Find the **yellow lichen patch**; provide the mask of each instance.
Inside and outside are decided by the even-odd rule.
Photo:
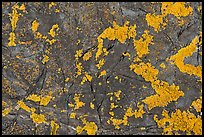
[[[76,110],[80,108],[86,104],[79,100],[80,98],[80,94],[75,94],[74,96],[75,106],[74,110]]]
[[[67,78],[66,77],[65,82],[67,82],[71,79],[69,78]]]
[[[120,129],[119,125],[120,125],[124,122],[123,119],[116,119],[112,117],[111,116],[110,120],[115,127],[115,129]],[[109,123],[109,122],[108,121],[108,123]]]
[[[145,55],[149,53],[149,49],[148,48],[149,44],[155,44],[151,41],[153,40],[153,36],[149,35],[149,31],[147,30],[145,30],[143,35],[141,36],[143,37],[138,40],[134,40],[134,43],[135,49],[140,59],[143,55]]]
[[[78,134],[82,134],[81,133],[84,129],[86,131],[88,135],[95,135],[97,131],[97,125],[93,122],[86,122],[85,120],[84,124],[86,125],[82,128],[81,126],[77,126],[76,130]]]
[[[10,34],[8,46],[16,46],[15,41],[15,33],[14,32],[17,25],[18,19],[19,21],[19,16],[23,14],[19,14],[17,10],[18,9],[19,10],[23,10],[23,12],[26,12],[25,7],[25,6],[23,3],[19,8],[19,5],[15,4],[12,8],[12,12],[13,13],[9,14],[11,23],[12,31]]]
[[[160,25],[163,24],[163,16],[161,15],[157,15],[149,13],[147,14],[146,15],[146,19],[148,26],[149,26],[153,27],[156,32],[158,32],[160,29]]]
[[[106,75],[106,70],[102,70],[104,71],[101,71],[99,76],[97,77],[100,78],[102,76]]]
[[[85,61],[88,61],[92,56],[92,52],[90,51],[86,53],[85,53],[83,57],[84,62]]]
[[[12,12],[13,13],[9,14],[12,28],[12,32],[14,32],[15,29],[18,21],[19,19],[19,15],[16,8],[15,9],[16,5],[15,4],[12,8]]]
[[[18,39],[18,43],[22,45],[29,45],[33,42],[31,41],[19,41]]]
[[[111,121],[112,123],[115,127],[115,129],[119,129],[121,127],[119,127],[122,123],[124,126],[129,125],[128,122],[128,118],[134,116],[136,117],[134,118],[142,118],[142,115],[145,113],[143,109],[144,107],[143,103],[142,105],[139,103],[137,104],[138,110],[135,110],[134,113],[130,104],[130,107],[127,108],[125,113],[123,117],[123,119],[118,119],[111,117],[107,122],[110,124]],[[109,112],[110,115],[114,116],[114,113],[113,112]]]
[[[128,52],[124,52],[122,55],[126,57],[130,57],[130,54]]]
[[[52,1],[49,5],[49,9],[53,7],[54,6],[55,6],[57,5],[53,2]]]
[[[28,107],[24,102],[20,100],[20,101],[17,102],[18,106],[28,112],[33,112],[31,111],[35,112],[35,109],[33,108]]]
[[[12,32],[10,34],[8,46],[16,46],[15,40],[16,38],[15,39],[15,34],[16,33]]]
[[[30,115],[30,117],[33,121],[34,123],[38,124],[43,123],[47,123],[46,120],[45,116],[43,114],[39,114],[33,113]]]
[[[94,109],[94,105],[91,101],[90,103],[90,108],[93,109]]]
[[[181,18],[179,17],[184,17],[192,14],[193,10],[193,8],[189,6],[187,7],[185,7],[185,2],[162,2],[162,4],[161,11],[163,16],[168,16],[166,15],[171,14],[173,15],[179,19]]]
[[[46,42],[47,42],[51,45],[57,41],[55,39],[52,39],[52,40],[46,39]],[[46,38],[46,36],[44,37]]]
[[[80,62],[76,64],[77,71],[76,74],[77,74],[76,77],[77,77],[82,74],[83,66],[82,68],[82,63]]]
[[[198,11],[202,13],[201,10],[202,12],[202,6],[198,6],[197,9]]]
[[[166,67],[164,63],[161,63],[160,66],[161,68],[165,69]]]
[[[12,109],[12,107],[7,107],[9,108],[4,108],[6,109],[2,110],[2,115],[3,117],[10,113]]]
[[[130,22],[126,21],[123,26],[116,25],[118,24],[114,21],[113,23],[113,27],[109,27],[104,30],[98,37],[97,40],[98,38],[98,49],[96,53],[96,57],[95,55],[96,61],[104,51],[104,55],[108,55],[108,53],[107,52],[103,50],[103,39],[113,40],[117,39],[120,43],[124,44],[127,38],[128,39],[132,38],[134,39],[136,35],[136,30],[135,32],[136,26],[137,25],[129,26],[128,27],[129,23]]]
[[[43,55],[43,58],[42,63],[44,64],[49,61],[49,56],[45,55]]]
[[[56,9],[55,12],[58,13],[61,11],[58,9]]]
[[[176,111],[171,113],[171,116],[168,115],[168,111],[164,110],[163,110],[162,114],[163,118],[159,120],[157,117],[157,115],[154,115],[154,120],[156,121],[159,128],[163,128],[163,133],[166,134],[174,134],[171,132],[176,131],[180,131],[187,132],[187,134],[191,133],[192,132],[196,135],[201,135],[202,133],[202,120],[199,116],[197,117],[192,113],[187,110],[188,111],[183,111],[183,112],[178,109],[176,109]]]
[[[53,37],[55,37],[56,34],[54,30],[58,31],[59,29],[58,24],[55,24],[55,26],[54,24],[48,33],[49,34]]]
[[[48,106],[47,105],[50,101],[52,98],[52,96],[48,95],[47,96],[41,97],[40,104],[40,105],[44,106]]]
[[[76,117],[76,113],[71,113],[70,116],[70,118],[74,119]]]
[[[81,84],[84,84],[85,81],[86,83],[87,79],[90,83],[92,80],[92,76],[90,75],[86,72],[84,74],[83,80],[82,78]]]
[[[112,111],[108,113],[112,116],[114,116],[114,112],[113,113]]]
[[[92,80],[92,76],[90,75],[86,72],[85,71],[85,76],[90,83]]]
[[[111,110],[118,107],[118,105],[116,105],[113,103],[111,103],[110,106],[110,110]]]
[[[78,60],[80,56],[81,58],[83,50],[84,49],[79,49],[81,50],[77,50],[75,55],[75,59]]]
[[[2,107],[5,107],[9,105],[4,101],[2,101]]]
[[[25,99],[28,100],[30,100],[36,102],[40,102],[40,105],[44,106],[48,106],[47,105],[50,101],[52,98],[53,97],[49,95],[42,97],[38,96],[38,95],[33,94],[29,96]]]
[[[105,61],[104,59],[101,59],[97,65],[96,63],[96,67],[99,69],[104,65]]]
[[[137,74],[142,76],[145,80],[145,81],[149,81],[152,82],[157,79],[157,76],[159,71],[156,69],[155,68],[153,65],[152,67],[150,63],[146,63],[140,62],[142,63],[137,64],[139,65],[135,64],[131,64],[130,66],[130,70],[132,70]]]
[[[145,99],[142,101],[148,105],[148,109],[150,110],[155,107],[163,107],[167,106],[170,102],[175,101],[180,97],[184,96],[184,93],[183,92],[179,90],[179,87],[174,85],[174,84],[170,86],[167,82],[157,80],[156,82],[151,83],[152,87],[156,92],[156,94],[145,98]]]
[[[140,64],[132,64],[130,65],[130,69],[134,71],[137,75],[141,75],[145,80],[145,81],[150,82],[152,87],[156,92],[156,94],[145,98],[145,99],[142,101],[148,105],[148,109],[150,110],[155,107],[162,107],[167,106],[167,104],[173,101],[176,101],[179,97],[184,96],[184,94],[183,92],[179,90],[179,87],[174,85],[174,84],[170,86],[167,82],[158,80],[157,76],[159,71],[152,66],[151,65],[150,63],[145,63],[141,62]]]
[[[193,106],[197,112],[201,112],[202,104],[202,97],[200,97],[200,98],[192,102],[191,106]]]
[[[33,94],[31,95],[29,95],[26,99],[26,100],[30,100],[35,102],[39,102],[41,98],[40,97],[40,96]]]
[[[56,123],[54,122],[56,121],[51,121],[51,125],[52,129],[50,134],[52,135],[56,135],[57,131],[59,127],[60,126]]]
[[[202,39],[202,32],[198,38],[198,36],[195,37],[188,46],[185,47],[180,49],[177,54],[173,55],[168,59],[167,60],[167,61],[171,61],[171,64],[175,64],[179,69],[181,72],[186,73],[190,75],[194,75],[199,77],[201,81],[202,77],[202,66],[197,66],[197,67],[190,64],[184,64],[184,59],[187,57],[192,56],[193,52],[197,51],[196,50],[197,44],[201,45],[202,43],[202,41],[199,42],[199,37],[201,37]]]
[[[120,100],[120,95],[122,91],[120,90],[116,91],[118,92],[114,92],[114,96],[118,99],[116,100]]]
[[[162,27],[165,27],[167,22],[168,22],[166,19],[166,22],[163,22],[164,18],[165,17],[170,14],[174,15],[175,17],[179,19],[180,25],[182,24],[183,20],[181,20],[181,17],[185,17],[192,14],[193,10],[192,7],[188,6],[190,7],[185,7],[185,2],[162,2],[161,10],[161,14],[159,15],[157,15],[149,13],[146,16],[146,20],[148,25],[154,28],[154,29],[157,33],[160,29],[160,25],[162,25]]]
[[[32,23],[32,28],[31,28],[33,33],[34,33],[38,30],[39,24],[35,19]]]
[[[142,118],[144,113],[146,112],[143,110],[144,106],[142,103],[141,105],[138,101],[137,106],[138,110],[135,110],[134,114],[135,118]]]

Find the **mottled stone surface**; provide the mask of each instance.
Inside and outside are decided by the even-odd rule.
[[[164,29],[162,28],[159,32],[155,32],[153,27],[147,25],[146,16],[149,13],[161,14],[161,3],[137,2],[112,2],[108,3],[102,2],[85,3],[71,2],[56,2],[53,6],[49,8],[50,2],[43,3],[39,2],[14,3],[4,2],[2,4],[2,100],[8,104],[2,106],[2,110],[9,107],[13,108],[6,116],[2,116],[2,134],[6,135],[11,134],[29,134],[46,135],[51,133],[52,129],[50,121],[54,120],[59,126],[56,133],[59,135],[78,134],[75,127],[84,125],[80,116],[85,118],[89,122],[94,122],[97,126],[97,130],[95,134],[126,135],[154,135],[163,133],[162,127],[160,129],[153,118],[155,114],[161,119],[163,109],[168,110],[169,114],[177,109],[184,111],[189,110],[198,117],[200,114],[190,107],[193,101],[199,98],[202,94],[202,83],[197,76],[181,72],[176,65],[169,63],[166,59],[175,54],[182,48],[186,47],[202,30],[202,16],[198,9],[201,3],[195,2],[185,4],[193,8],[193,14],[188,16],[184,17],[184,24],[180,26],[176,17],[172,15],[167,16],[169,21]],[[132,63],[133,57],[137,56],[133,43],[133,39],[129,39],[123,44],[116,40],[112,40],[104,39],[103,45],[110,54],[104,57],[105,63],[100,70],[95,66],[98,62],[95,58],[96,51],[98,44],[97,37],[107,28],[113,26],[113,21],[116,21],[119,26],[123,26],[127,20],[130,26],[136,24],[136,35],[135,39],[139,40],[146,29],[153,37],[153,43],[148,46],[149,50],[149,54],[143,56],[141,60],[146,63],[150,62],[152,66],[159,70],[158,79],[168,82],[170,85],[175,84],[184,92],[184,96],[180,97],[177,101],[170,102],[166,107],[156,107],[149,110],[147,104],[142,102],[146,97],[156,94],[150,82],[144,80],[142,76],[134,73],[129,67]],[[115,125],[107,123],[111,116],[109,113],[113,102],[119,106],[113,109],[114,114],[114,118],[122,119],[127,109],[132,106],[133,110],[137,110],[137,103],[139,102],[144,105],[144,113],[142,118],[128,117],[128,125],[119,125],[120,129],[115,129]],[[84,54],[88,51],[92,51],[92,56],[88,61],[84,61],[81,56],[77,62],[81,62],[84,69],[88,74],[92,76],[92,80],[81,84],[84,74],[76,77],[77,68],[75,55],[76,51],[82,49]],[[9,40],[9,35],[12,30],[10,15],[12,8],[16,4],[20,6],[24,3],[27,13],[20,10],[16,11],[24,16],[19,16],[15,30],[15,40],[16,46],[8,46]],[[56,32],[55,41],[52,45],[44,39],[36,39],[32,30],[32,24],[35,19],[39,23],[38,32],[50,39],[53,39],[48,33],[54,24],[58,24],[60,30]],[[38,124],[34,123],[30,117],[31,113],[26,111],[22,108],[16,109],[17,103],[21,99],[27,106],[35,108],[37,114],[43,114],[46,118],[47,123],[42,123]],[[45,96],[52,92],[52,99],[45,107],[35,102],[26,99],[29,95],[33,94]],[[192,56],[185,58],[184,63],[196,66],[202,65],[202,57],[198,52],[202,52],[202,48],[197,48],[198,50]],[[76,93],[81,95],[79,100],[83,102],[85,105],[75,110],[67,104],[74,103],[74,97]],[[113,94],[111,102],[109,93],[115,92],[121,90],[120,101]],[[49,60],[45,63],[42,63],[44,58],[43,54],[49,56]],[[98,78],[99,75],[102,70],[106,70],[107,74]],[[122,54],[127,51],[131,55],[130,59]],[[76,118],[70,118],[70,113],[76,113]],[[167,65],[165,69],[160,67],[161,62]],[[19,42],[31,41],[28,45]],[[94,110],[90,106],[91,101],[94,105]],[[85,130],[79,134],[88,134]],[[187,133],[178,131],[179,135]]]

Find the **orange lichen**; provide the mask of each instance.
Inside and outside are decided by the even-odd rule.
[[[152,66],[151,65],[150,63],[145,63],[141,62],[139,65],[135,64],[131,64],[130,66],[130,70],[132,70],[137,74],[142,76],[145,80],[145,81],[150,82],[152,87],[156,92],[156,94],[145,98],[143,101],[143,102],[147,104],[149,109],[150,110],[155,107],[162,107],[167,106],[167,104],[173,101],[176,101],[179,97],[184,96],[184,93],[178,89],[180,88],[179,87],[174,85],[174,84],[170,86],[167,82],[158,80],[157,76],[159,71]]]
[[[168,15],[170,14],[174,15],[178,20],[179,18],[180,25],[182,25],[183,20],[181,20],[181,17],[185,17],[192,14],[193,10],[192,7],[188,6],[189,7],[185,7],[185,2],[162,2],[161,10],[161,14],[160,15],[156,15],[153,13],[154,14],[149,13],[146,15],[146,19],[148,26],[149,26],[153,27],[156,32],[158,32],[160,30],[160,26],[161,24],[163,28],[164,27],[167,25],[168,19],[167,21],[166,19],[164,23],[164,18]]]
[[[157,15],[149,13],[147,14],[146,15],[146,19],[148,26],[149,26],[153,27],[156,32],[158,32],[160,29],[160,25],[163,24],[163,16],[161,15]]]
[[[116,103],[110,103],[110,110],[111,110],[118,107],[119,106],[114,104]]]
[[[114,20],[113,25],[113,27],[109,27],[104,30],[98,37],[97,40],[98,38],[98,49],[96,53],[96,57],[95,55],[96,60],[98,59],[100,55],[104,52],[103,47],[103,39],[115,40],[116,38],[120,43],[124,44],[126,40],[126,39],[135,38],[136,34],[135,28],[136,30],[136,25],[135,25],[128,27],[129,23],[127,20],[124,24],[124,26],[119,26]],[[108,55],[107,51],[105,55]]]
[[[48,106],[47,105],[50,101],[52,98],[53,97],[49,95],[45,96],[42,97],[34,94],[31,95],[26,98],[26,100],[30,100],[36,102],[40,102],[40,105],[44,106]]]
[[[71,79],[69,78],[67,78],[66,77],[65,82],[67,82]]]
[[[75,59],[78,60],[80,56],[81,58],[83,50],[84,49],[79,49],[81,50],[77,50],[75,55]]]
[[[190,64],[184,64],[184,60],[187,56],[188,57],[192,56],[193,52],[197,51],[196,50],[197,44],[201,45],[202,43],[202,41],[199,41],[199,38],[200,36],[202,39],[202,33],[200,33],[200,35],[198,38],[198,36],[195,37],[188,46],[185,47],[180,49],[177,54],[173,55],[169,58],[168,57],[167,61],[172,61],[171,64],[175,64],[179,69],[181,72],[186,73],[190,75],[194,75],[199,77],[201,81],[202,77],[202,66],[197,66],[197,67]]]
[[[55,24],[55,26],[54,24],[50,30],[51,31],[47,33],[49,34],[53,37],[55,37],[56,34],[54,30],[59,31],[59,29],[58,24]]]
[[[70,116],[70,118],[74,119],[76,117],[76,113],[71,113]]]
[[[45,55],[43,55],[43,58],[42,63],[44,64],[49,61],[49,56]]]
[[[85,84],[83,83],[87,81],[91,82],[92,80],[92,76],[90,75],[86,72],[84,72],[84,76],[81,82],[81,84]]]
[[[84,62],[85,61],[88,61],[92,56],[92,52],[90,51],[86,53],[85,53],[83,57]]]
[[[77,71],[76,74],[77,74],[76,77],[77,77],[82,74],[83,66],[82,68],[82,63],[80,62],[76,64]]]
[[[28,112],[35,112],[36,111],[35,108],[31,108],[27,106],[24,102],[20,100],[20,101],[17,102],[18,106]]]
[[[26,12],[25,7],[25,6],[23,3],[19,8],[19,5],[15,4],[12,8],[12,12],[13,13],[9,14],[11,23],[12,31],[10,34],[8,46],[16,46],[15,41],[15,33],[14,32],[17,25],[18,19],[19,21],[19,16],[24,16],[21,14],[19,14],[17,10],[23,10],[21,11]]]
[[[163,134],[174,134],[171,132],[176,131],[180,131],[187,132],[187,134],[191,134],[189,133],[194,132],[195,135],[201,135],[202,133],[202,120],[199,115],[197,118],[193,113],[192,113],[187,110],[188,111],[182,111],[178,109],[176,109],[176,111],[171,113],[171,118],[168,114],[168,111],[164,110],[163,110],[162,114],[163,118],[159,120],[157,117],[157,115],[154,115],[154,120],[156,121],[159,128],[163,128]]]
[[[120,100],[120,95],[122,91],[120,90],[116,91],[118,92],[114,92],[114,96],[118,99],[116,100]]]
[[[9,108],[4,108],[6,109],[2,110],[2,115],[3,117],[10,113],[12,109],[12,107],[7,107]]]
[[[86,119],[83,119],[82,121],[84,125],[83,127],[79,126],[76,127],[76,130],[77,134],[81,134],[81,132],[85,130],[86,131],[88,135],[95,135],[97,131],[97,127],[98,128],[96,124],[93,122],[87,122]]]
[[[197,112],[201,112],[202,106],[202,97],[200,97],[200,98],[192,102],[191,106],[193,106]]]
[[[26,99],[26,100],[30,100],[35,102],[39,102],[40,100],[40,96],[33,94],[31,95],[29,95]]]
[[[2,107],[4,107],[8,106],[7,102],[3,101],[2,102]]]
[[[10,34],[8,46],[16,46],[15,40],[16,38],[15,39],[15,34],[16,33],[12,32]]]
[[[165,69],[166,67],[164,63],[161,63],[160,66],[161,68]]]
[[[79,94],[75,94],[74,96],[75,106],[74,110],[76,110],[80,108],[85,105],[85,103],[79,100],[81,95]]]
[[[43,114],[39,114],[33,113],[30,115],[30,117],[33,121],[34,123],[38,124],[43,123],[47,123],[46,120],[45,116]]]
[[[41,97],[40,104],[40,105],[44,106],[48,106],[47,105],[50,101],[52,98],[52,96],[48,95],[47,96]]]
[[[55,6],[57,5],[53,2],[52,1],[49,5],[49,9],[50,9],[54,6]]]
[[[102,70],[104,71],[101,71],[99,76],[97,77],[100,78],[102,76],[106,75],[106,70]]]
[[[104,59],[101,59],[97,65],[96,63],[96,67],[99,69],[104,65],[105,61]]]
[[[90,103],[90,108],[93,109],[94,109],[94,105],[91,101]]]
[[[34,33],[38,30],[39,24],[35,19],[32,23],[32,29],[33,33]]]
[[[109,112],[109,113],[111,116],[111,117],[107,122],[110,124],[111,121],[112,123],[115,127],[115,129],[120,129],[120,125],[123,124],[124,126],[129,125],[128,122],[128,118],[134,116],[136,118],[142,118],[142,115],[145,113],[143,109],[144,107],[144,105],[139,103],[139,101],[137,105],[138,110],[135,110],[134,113],[130,104],[130,107],[127,108],[125,113],[123,117],[123,119],[117,119],[113,117],[114,115],[114,113],[113,112]]]
[[[134,40],[134,43],[135,49],[140,59],[143,55],[144,55],[149,53],[149,49],[148,48],[149,44],[155,44],[151,41],[153,40],[153,36],[149,35],[149,31],[147,30],[145,30],[143,35],[141,36],[143,37],[138,40]]]
[[[59,127],[60,126],[56,123],[54,122],[56,121],[51,121],[51,125],[52,129],[50,134],[52,135],[56,135],[57,131]]]

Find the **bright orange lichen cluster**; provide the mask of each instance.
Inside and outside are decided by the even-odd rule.
[[[30,100],[36,102],[40,102],[40,105],[44,106],[48,106],[47,105],[50,101],[52,98],[52,96],[51,95],[47,95],[42,97],[34,94],[31,95],[26,98],[26,100]]]
[[[105,56],[109,54],[108,53],[106,49],[107,48],[103,48],[103,39],[115,40],[116,38],[120,43],[124,44],[127,38],[128,39],[132,38],[134,39],[136,35],[136,25],[131,26],[127,26],[129,25],[129,22],[125,22],[124,25],[125,26],[119,26],[114,20],[113,24],[113,28],[111,27],[109,27],[102,32],[98,37],[97,40],[98,38],[98,49],[96,53],[96,57],[95,55],[96,61],[99,58],[102,53],[104,53]]]
[[[113,117],[114,116],[114,112],[109,112],[109,113],[111,116],[111,117],[107,122],[109,125],[110,123],[111,122],[115,127],[115,129],[120,129],[120,125],[123,124],[124,126],[129,125],[128,122],[128,118],[134,116],[136,118],[142,118],[144,113],[146,112],[143,110],[144,106],[143,104],[140,104],[139,101],[137,105],[138,109],[139,110],[135,110],[134,113],[131,106],[127,108],[127,109],[123,117],[123,119],[117,119]]]
[[[57,131],[59,127],[59,126],[55,121],[51,121],[51,125],[52,129],[51,131],[51,135],[56,135]]]
[[[18,4],[15,4],[12,8],[12,12],[13,13],[9,14],[12,28],[12,32],[10,34],[8,46],[16,46],[15,39],[16,39],[15,36],[15,29],[17,25],[17,23],[19,19],[20,16],[24,16],[22,15],[24,14],[18,13],[18,10],[25,12],[27,12],[25,8],[25,6],[23,3],[20,7]]]
[[[143,35],[141,36],[143,37],[138,40],[134,40],[134,43],[135,49],[140,59],[143,55],[144,55],[149,53],[149,49],[148,48],[149,44],[155,44],[151,41],[153,40],[153,36],[149,35],[149,31],[147,30],[145,30]]]
[[[162,2],[161,11],[161,15],[155,15],[154,13],[152,14],[150,13],[146,14],[146,20],[148,25],[154,28],[154,29],[157,33],[160,29],[160,25],[162,25],[163,28],[167,25],[168,21],[166,18],[164,23],[164,18],[168,15],[174,15],[178,20],[179,18],[179,22],[181,22],[181,26],[184,22],[181,18],[181,17],[185,17],[192,14],[193,10],[192,7],[188,6],[189,7],[185,7],[185,2]]]
[[[176,65],[179,69],[181,72],[186,73],[190,75],[194,75],[199,77],[200,79],[201,81],[202,79],[202,66],[194,66],[190,64],[184,64],[184,60],[187,56],[188,57],[192,56],[193,52],[195,52],[197,48],[197,44],[202,45],[202,40],[200,42],[199,39],[200,36],[202,38],[202,32],[201,32],[199,37],[198,36],[195,37],[188,46],[185,47],[180,49],[177,54],[173,55],[168,59],[166,60],[168,61],[172,61],[171,63]]]
[[[202,97],[200,97],[200,98],[192,102],[191,106],[193,106],[197,112],[201,112],[202,106]]]
[[[85,118],[83,119],[82,120],[82,121],[84,125],[83,127],[79,126],[76,127],[76,132],[79,134],[83,133],[81,132],[85,130],[86,131],[88,135],[95,135],[97,131],[98,127],[97,126],[94,122],[88,122]]]
[[[165,134],[173,134],[173,131],[180,131],[187,132],[187,134],[191,134],[192,131],[195,135],[201,135],[202,133],[202,120],[200,116],[197,117],[192,113],[187,110],[182,112],[181,110],[177,109],[176,108],[175,112],[172,112],[170,117],[168,114],[168,111],[164,110],[163,109],[162,116],[164,117],[159,120],[157,117],[157,115],[154,115],[154,120],[156,121],[159,128],[163,128],[164,135]]]
[[[162,107],[167,106],[167,104],[173,101],[176,101],[179,97],[184,96],[184,93],[181,91],[179,91],[179,87],[174,85],[174,84],[170,86],[167,82],[162,81],[158,80],[157,76],[159,71],[152,66],[151,65],[150,63],[144,63],[142,62],[138,64],[131,64],[130,66],[130,70],[133,70],[137,75],[141,75],[145,80],[145,81],[150,82],[152,87],[156,92],[156,94],[145,98],[143,101],[143,102],[147,104],[149,109],[150,110],[155,107]]]

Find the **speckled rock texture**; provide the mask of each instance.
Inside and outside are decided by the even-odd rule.
[[[202,135],[202,20],[202,2],[196,2],[83,2],[2,2],[2,135],[9,135],[132,135],[160,135],[165,134],[182,135],[191,134]]]

